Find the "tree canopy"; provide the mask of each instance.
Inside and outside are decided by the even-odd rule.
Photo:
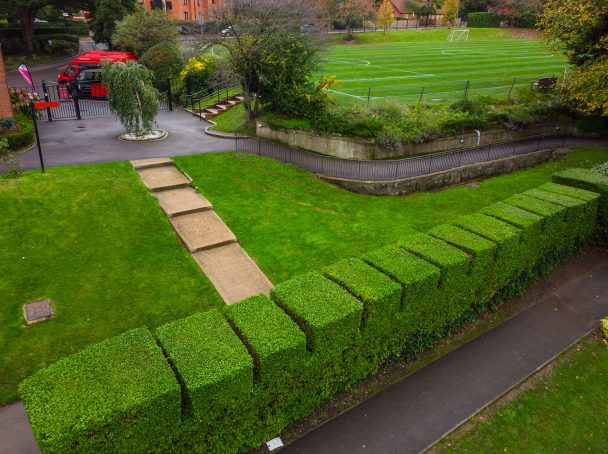
[[[176,43],[178,34],[176,22],[165,12],[158,10],[149,12],[139,7],[134,13],[124,17],[122,20],[116,23],[115,30],[112,36],[112,41],[115,47],[124,50],[134,52],[138,57],[144,54],[148,50],[160,43]]]
[[[95,0],[95,9],[92,24],[93,29],[95,33],[94,37],[95,41],[107,43],[112,47],[112,36],[115,29],[116,23],[123,19],[125,16],[134,12],[136,8],[137,4],[136,0]]]

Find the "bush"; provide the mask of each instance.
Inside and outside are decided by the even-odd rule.
[[[608,162],[604,162],[606,163],[595,165],[592,169],[592,171],[600,174],[605,177],[608,177]]]
[[[605,339],[608,339],[608,317],[606,317],[601,320],[601,327],[603,335]]]
[[[177,45],[173,43],[161,43],[154,46],[144,53],[138,61],[152,71],[157,82],[164,83],[169,79],[179,74],[183,66],[183,62],[180,51]]]
[[[563,185],[571,186],[600,194],[598,214],[597,229],[594,240],[600,244],[608,244],[608,178],[590,170],[586,169],[568,169],[568,170],[554,174],[553,177],[553,182]]]
[[[362,304],[337,285],[316,273],[309,273],[280,284],[272,290],[273,300],[291,316],[306,333],[308,348],[314,353],[321,356],[333,356],[340,355],[345,348],[351,346],[358,332],[362,311]]]
[[[147,329],[139,328],[91,346],[36,373],[21,384],[20,389],[33,431],[43,452],[61,453],[68,452],[107,452],[110,448],[117,452],[140,452],[167,448],[172,430],[180,423],[181,402],[179,386],[159,347]]]
[[[467,26],[470,28],[495,28],[500,26],[501,22],[501,18],[498,13],[486,12],[473,12],[468,14]]]
[[[194,417],[202,421],[211,421],[219,416],[227,409],[233,408],[248,398],[253,386],[253,362],[247,351],[220,312],[213,310],[169,323],[156,330],[160,343],[167,356],[178,372],[180,381],[187,392],[189,409]]]
[[[17,150],[25,147],[33,143],[35,134],[33,122],[28,117],[22,113],[16,112],[15,116],[16,124],[18,129],[15,131],[10,131],[6,134],[0,135],[0,138],[6,138],[8,150]]]
[[[182,386],[183,410],[181,419],[175,417],[176,384],[165,377],[168,368],[145,329],[145,340],[130,359],[132,349],[116,338],[106,341],[112,348],[98,346],[58,363],[25,382],[21,390],[37,436],[48,446],[69,451],[73,439],[83,443],[77,447],[92,452],[104,439],[112,449],[125,450],[146,434],[149,438],[134,451],[162,450],[170,437],[172,450],[182,452],[244,452],[281,432],[287,425],[307,415],[332,396],[398,358],[408,358],[435,343],[481,311],[533,281],[585,243],[596,226],[598,199],[608,197],[608,180],[589,170],[555,175],[573,184],[547,184],[482,209],[482,213],[463,216],[450,225],[441,225],[428,232],[404,236],[398,243],[355,258],[340,261],[323,269],[324,275],[312,272],[281,283],[271,291],[271,297],[256,296],[227,307],[223,313],[215,310],[172,322],[157,330],[159,341]],[[161,374],[171,400],[168,405],[147,386],[139,396],[150,403],[137,406],[146,408],[143,418],[132,418],[131,407],[115,405],[109,422],[96,413],[115,400],[121,402],[140,379]],[[95,415],[82,426],[75,414]],[[122,377],[126,392],[119,395],[116,377]],[[69,441],[52,438],[65,430]],[[162,414],[149,416],[148,409],[155,408]],[[161,427],[156,423],[162,417],[167,423]],[[156,354],[152,362],[141,357]],[[75,395],[69,385],[74,380]],[[149,425],[146,433],[140,425]]]

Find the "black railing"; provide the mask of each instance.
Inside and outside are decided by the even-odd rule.
[[[238,92],[239,85],[232,81],[224,81],[197,93],[187,96],[186,106],[190,108],[193,113],[203,110],[209,106],[227,100]]]
[[[393,160],[356,160],[336,158],[255,138],[236,138],[236,150],[273,158],[285,163],[289,163],[310,171],[327,176],[362,181],[391,181],[435,173],[463,166],[489,162],[505,158],[533,153],[543,150],[564,147],[566,138],[565,134],[550,134],[514,141],[504,142],[416,157]]]

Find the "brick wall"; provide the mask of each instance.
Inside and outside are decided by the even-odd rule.
[[[14,115],[11,102],[6,74],[6,70],[5,70],[2,50],[0,47],[0,118],[14,118]]]

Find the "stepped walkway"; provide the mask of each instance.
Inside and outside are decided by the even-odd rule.
[[[177,168],[169,157],[130,161],[146,186],[156,198],[177,233],[202,270],[210,280],[226,304],[230,304],[261,293],[268,294],[273,286],[270,281],[237,242],[237,238],[216,213],[210,202],[195,191],[191,186],[191,179]]]
[[[282,450],[280,454],[301,453],[327,454],[352,453],[398,454],[415,453],[423,451],[541,368],[570,346],[598,327],[600,319],[608,314],[608,250],[599,248],[593,248],[560,266],[547,277],[527,290],[518,303],[528,308],[502,324],[469,342],[297,440]]]

